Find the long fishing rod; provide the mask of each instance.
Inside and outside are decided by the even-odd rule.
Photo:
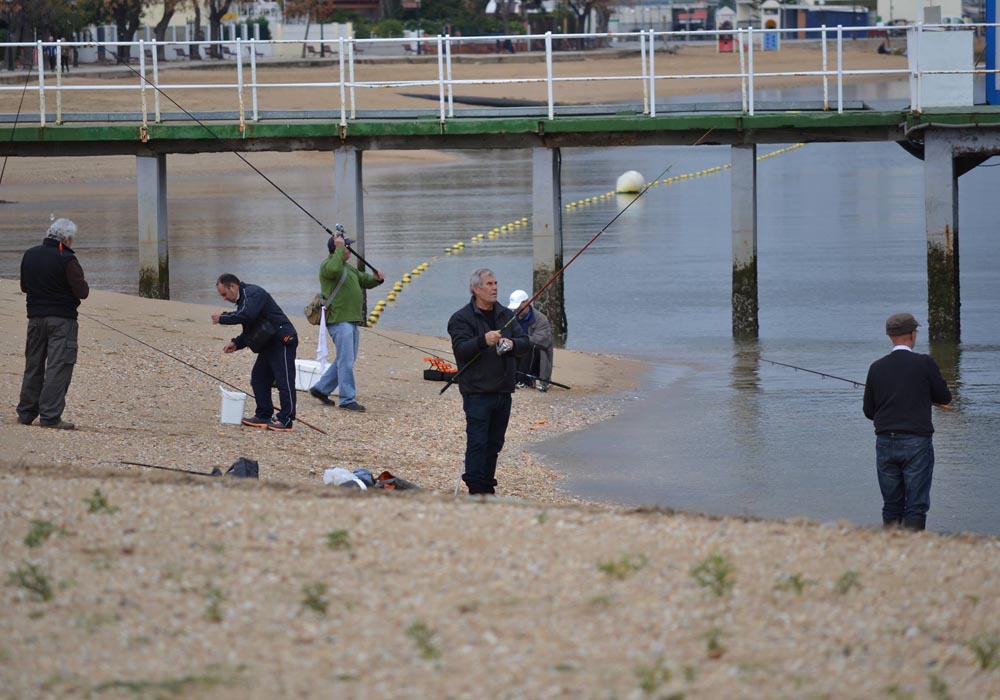
[[[852,384],[856,388],[864,388],[865,384],[859,382],[834,375],[789,364],[771,360],[764,358],[759,359],[772,365],[776,365],[792,369],[797,371],[801,371],[818,375],[824,378],[830,378]],[[942,410],[951,411],[957,410],[954,406],[944,404],[932,403],[933,406]]]
[[[34,65],[33,63],[27,73],[25,83],[23,87],[14,122],[11,128],[9,143],[13,143],[16,128],[19,121],[19,117],[22,110],[27,88],[30,80]],[[9,155],[4,157],[3,165],[0,169],[0,185],[2,183]],[[11,50],[9,46],[7,50]]]
[[[519,370],[515,373],[534,381],[540,381],[544,383],[556,386],[567,390],[571,390],[570,386],[551,380],[544,380],[537,376]]]
[[[656,178],[646,184],[639,194],[624,207],[574,255],[570,260],[551,276],[547,282],[526,302],[529,306],[584,252],[612,225],[661,178],[672,169],[673,164],[666,167]],[[452,384],[456,382],[463,372],[481,357],[481,352],[475,355],[461,370],[447,380],[445,386],[440,390],[439,396],[448,390]],[[692,145],[697,146],[714,130],[712,126]],[[499,329],[501,333],[517,316],[516,310],[511,319]]]
[[[229,387],[246,394],[253,394],[234,384],[192,364],[164,350],[133,336],[90,315],[83,312],[78,312],[83,316],[108,329],[118,333],[142,345],[166,356]],[[296,417],[296,421],[324,435],[328,433],[300,418]]]
[[[133,462],[124,460],[119,463],[126,465],[143,467],[194,475],[201,476],[217,476],[221,475],[221,470],[216,469],[211,473],[207,473],[171,467],[160,466],[151,464]]]
[[[162,89],[125,61],[122,65],[139,77],[143,81],[167,99],[214,138],[267,182],[328,234],[333,237],[336,233],[328,227],[287,192],[217,134],[207,125],[170,96]],[[117,53],[101,42],[90,42],[85,45],[103,48],[116,58],[121,64],[121,58]],[[350,246],[346,246],[355,257],[374,272],[377,272],[376,268],[369,263]],[[343,225],[336,224],[336,232],[343,233]]]

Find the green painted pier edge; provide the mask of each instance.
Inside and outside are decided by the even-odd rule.
[[[764,144],[831,142],[896,142],[924,161],[926,235],[928,244],[929,331],[932,340],[959,342],[961,305],[958,266],[958,177],[991,156],[1000,153],[1000,107],[984,106],[914,110],[849,109],[839,113],[809,107],[747,114],[699,105],[696,111],[645,114],[634,105],[603,105],[586,114],[558,115],[549,120],[543,112],[507,114],[501,109],[443,118],[432,112],[415,114],[371,113],[347,120],[330,111],[329,118],[285,113],[279,118],[239,123],[231,113],[203,113],[195,120],[141,123],[134,115],[66,115],[67,123],[59,124],[48,114],[46,126],[39,126],[38,114],[0,115],[0,157],[89,157],[131,155],[148,165],[137,176],[140,222],[147,228],[139,243],[144,256],[140,277],[141,294],[166,297],[170,292],[167,241],[166,156],[174,154],[281,151],[328,151],[333,154],[336,219],[353,223],[361,250],[364,244],[361,157],[366,150],[418,150],[533,149],[537,163],[533,175],[534,196],[553,200],[534,206],[533,237],[535,271],[560,269],[562,254],[561,207],[559,149],[573,147],[636,147],[658,145],[730,145],[734,150]],[[733,327],[735,337],[756,337],[759,328],[756,271],[756,172],[747,166],[732,174],[747,191],[734,215],[751,257],[733,261]],[[565,310],[561,287],[547,291],[546,307],[556,335],[565,335]]]

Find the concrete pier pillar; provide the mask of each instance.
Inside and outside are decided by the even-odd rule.
[[[928,295],[928,338],[933,341],[951,340],[958,341],[960,337],[959,231],[958,226],[958,174],[956,170],[954,145],[951,136],[928,128],[924,134],[925,217],[927,245]]]
[[[138,293],[143,297],[169,299],[169,265],[166,162],[166,154],[148,156],[136,156],[137,182],[139,274]]]
[[[759,334],[757,264],[757,246],[756,145],[734,145],[731,149],[731,221],[732,243],[732,330],[734,338],[741,339],[757,338]]]
[[[334,178],[333,209],[336,220],[327,224],[332,230],[334,223],[343,224],[349,237],[356,240],[354,247],[360,254],[364,255],[364,219],[362,165],[362,151],[349,147],[341,147],[334,150]]]
[[[533,194],[532,217],[533,269],[533,290],[539,290],[563,264],[562,206],[561,191],[561,154],[558,148],[537,147],[532,149],[532,180]],[[535,306],[549,319],[554,341],[561,347],[565,343],[568,327],[565,309],[564,280],[561,274],[535,302]]]

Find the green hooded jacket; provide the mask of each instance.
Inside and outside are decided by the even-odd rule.
[[[324,298],[329,298],[346,269],[347,276],[327,310],[327,324],[343,322],[362,322],[364,319],[362,313],[363,299],[362,288],[371,289],[379,285],[379,280],[372,274],[357,270],[354,266],[344,263],[344,246],[339,246],[322,263],[319,274],[321,287],[321,293]]]

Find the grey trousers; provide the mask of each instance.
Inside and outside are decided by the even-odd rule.
[[[25,352],[25,367],[17,413],[22,423],[30,423],[37,415],[43,423],[54,423],[60,421],[65,405],[65,399],[71,380],[78,353],[78,320],[60,317],[48,316],[28,319],[28,325]]]

